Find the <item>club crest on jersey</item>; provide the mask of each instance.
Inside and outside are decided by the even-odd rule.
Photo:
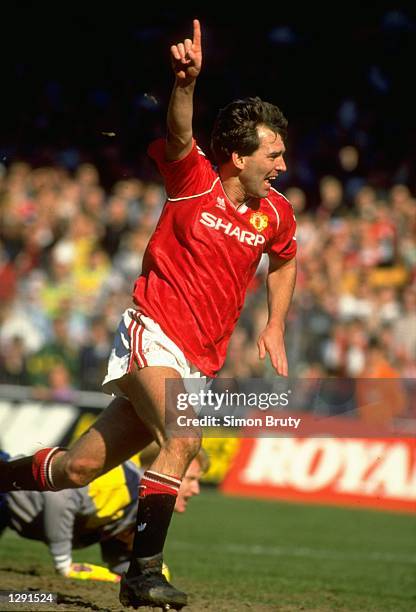
[[[254,227],[257,231],[262,232],[268,225],[268,216],[263,213],[258,212],[254,212],[251,216],[250,218],[250,222]]]

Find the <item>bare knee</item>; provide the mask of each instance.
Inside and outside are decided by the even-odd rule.
[[[74,488],[82,487],[87,485],[102,473],[102,464],[91,458],[74,458],[69,456],[65,463],[64,472],[67,482],[67,487]]]
[[[177,456],[178,457],[182,457],[187,464],[191,462],[193,458],[197,455],[201,447],[201,438],[198,434],[194,436],[185,438],[186,437],[176,437],[168,439],[163,446],[167,451]]]

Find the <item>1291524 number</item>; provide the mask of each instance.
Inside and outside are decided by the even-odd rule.
[[[42,603],[46,604],[57,603],[57,593],[34,591],[14,591],[0,590],[0,602],[12,604],[28,604],[33,603],[42,604]]]

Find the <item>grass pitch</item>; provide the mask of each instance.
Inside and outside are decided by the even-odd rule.
[[[189,612],[200,610],[230,612],[245,610],[262,611],[332,610],[405,611],[416,610],[416,518],[410,515],[320,506],[309,506],[226,497],[209,488],[190,502],[186,514],[174,516],[164,557],[171,570],[173,583],[190,594]],[[73,581],[54,576],[46,547],[38,543],[21,539],[9,530],[0,541],[0,588],[17,588],[23,579],[28,586],[31,580],[38,589],[37,576],[43,576],[48,588],[64,594],[59,610],[100,610],[120,610],[116,586],[110,584]],[[99,548],[95,546],[74,553],[75,560],[100,563]]]

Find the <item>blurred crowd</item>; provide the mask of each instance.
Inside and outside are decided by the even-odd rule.
[[[100,386],[112,342],[112,337],[123,309],[130,304],[133,283],[140,271],[142,258],[146,245],[160,213],[164,200],[163,188],[156,184],[147,184],[135,179],[117,182],[108,194],[102,188],[97,170],[92,164],[81,164],[72,176],[64,168],[54,167],[31,168],[27,163],[19,162],[10,165],[0,180],[0,382],[37,386],[40,397],[44,393],[60,399],[69,398],[74,389],[97,390]]]
[[[35,386],[39,398],[70,399],[76,389],[99,390],[120,313],[131,303],[133,283],[140,272],[143,253],[166,199],[162,184],[130,178],[116,181],[110,190],[104,190],[96,166],[83,162],[73,172],[58,166],[31,167],[27,162],[15,162],[1,168],[0,185],[0,383]],[[416,201],[405,184],[396,184],[387,190],[378,190],[364,182],[349,191],[345,180],[330,175],[319,178],[319,207],[311,209],[301,188],[292,186],[284,191],[294,206],[298,223],[299,275],[287,326],[287,349],[292,376],[313,377],[334,376],[384,378],[389,377],[416,378]],[[264,256],[249,289],[243,314],[232,338],[222,377],[260,377],[273,375],[268,360],[259,361],[256,340],[267,319],[265,292],[267,260]],[[339,151],[344,164],[358,153],[350,146],[350,151]]]
[[[398,184],[380,194],[368,185],[360,186],[349,205],[344,198],[344,186],[340,180],[332,176],[323,176],[320,181],[320,204],[316,210],[308,211],[304,194],[299,188],[291,187],[285,192],[295,208],[298,225],[297,236],[299,269],[296,289],[287,326],[287,348],[292,374],[296,376],[393,377],[416,378],[416,202],[406,186]],[[262,277],[267,272],[267,264],[266,260],[256,280],[240,325],[232,340],[226,367],[230,373],[237,371],[239,376],[260,375],[268,369],[266,364],[258,361],[254,341],[267,319],[267,306],[264,299],[257,299],[265,291]],[[242,349],[246,350],[244,359],[238,359]]]

